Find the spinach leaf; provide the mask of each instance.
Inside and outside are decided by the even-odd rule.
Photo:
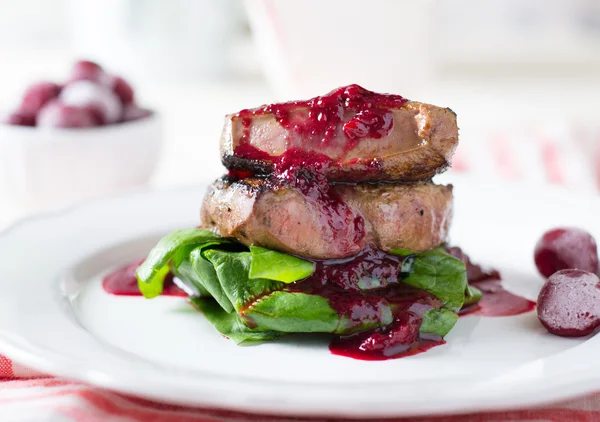
[[[432,250],[409,257],[403,262],[401,269],[403,276],[400,281],[426,291],[433,295],[444,302],[445,307],[457,313],[462,306],[465,298],[465,292],[467,285],[466,265],[460,260],[448,254],[440,248]]]
[[[262,296],[276,290],[280,290],[285,284],[280,282],[261,278],[255,278],[251,279],[248,277],[251,260],[251,252],[231,252],[214,249],[210,249],[203,253],[204,257],[213,265],[221,287],[236,311],[243,312],[245,308]]]
[[[207,248],[222,245],[230,244],[234,243],[224,238],[220,238],[217,240],[205,242],[199,245],[197,244],[192,244],[180,247],[174,253],[171,258],[171,263],[172,267],[177,268],[183,261],[188,259],[192,251],[199,248],[203,250]]]
[[[176,268],[171,266],[171,270],[175,277],[180,281],[183,286],[179,285],[190,297],[211,296],[210,292],[205,288],[201,281],[197,279],[189,261],[185,260]]]
[[[234,243],[204,229],[179,230],[165,236],[151,252],[146,260],[137,270],[138,285],[145,297],[154,297],[162,292],[164,279],[171,265],[174,273],[192,292],[192,300],[219,332],[237,342],[273,340],[286,333],[301,332],[321,332],[348,334],[388,325],[394,320],[392,306],[383,298],[367,303],[367,311],[360,313],[360,317],[350,316],[345,310],[339,311],[331,306],[327,298],[311,294],[289,290],[288,284],[309,277],[316,270],[313,263],[290,255],[258,247],[251,246],[249,250],[236,248]],[[464,303],[480,300],[481,291],[467,284],[465,264],[438,248],[424,253],[415,253],[400,249],[391,252],[405,257],[401,265],[401,281],[434,295],[444,303],[444,308],[431,310],[424,314],[421,332],[444,336],[458,319],[456,313]],[[367,290],[387,287],[389,281],[365,276],[359,282],[360,289]],[[209,295],[212,297],[194,297],[194,295]]]
[[[419,254],[416,252],[414,252],[410,250],[402,248],[396,248],[398,249],[393,249],[389,251],[389,253],[394,255],[401,256],[407,256]]]
[[[195,306],[201,310],[208,321],[222,334],[238,344],[245,342],[262,341],[271,341],[279,338],[285,334],[273,331],[264,331],[259,328],[253,329],[244,324],[240,316],[236,313],[228,313],[215,301],[211,298],[202,298],[196,297],[191,299]]]
[[[180,279],[187,285],[196,286],[200,285],[209,293],[226,312],[233,312],[234,308],[233,305],[224,291],[213,264],[204,257],[204,250],[212,244],[207,244],[196,247],[180,265],[176,270],[176,274],[180,275]]]
[[[435,309],[432,309],[426,312],[423,317],[423,321],[420,330],[420,334],[436,334],[443,337],[452,329],[458,319],[458,315],[450,310],[445,308],[439,308]]]
[[[314,263],[301,259],[291,255],[255,246],[250,246],[251,258],[251,263],[249,273],[249,278],[264,278],[278,281],[286,283],[291,283],[305,278],[311,275],[315,269]]]
[[[252,304],[245,312],[258,326],[269,329],[282,332],[334,332],[340,323],[340,315],[331,308],[328,302],[324,297],[297,292],[276,291]]]
[[[212,241],[222,241],[221,237],[210,231],[196,228],[194,229],[178,230],[170,233],[162,238],[154,248],[150,252],[147,258],[137,270],[136,275],[141,293],[147,298],[156,297],[162,293],[164,280],[169,271],[169,262],[178,249],[191,245],[205,243]]]
[[[333,309],[326,298],[316,295],[298,292],[275,291],[252,304],[245,312],[245,316],[249,317],[254,323],[263,328],[287,333],[302,332],[324,332],[342,334],[349,334],[390,324],[393,319],[392,311],[388,303],[384,300],[369,304],[369,311],[362,312],[360,318],[352,318]]]
[[[483,296],[483,293],[477,288],[471,285],[467,285],[467,287],[465,291],[465,299],[462,307],[475,304],[480,301]]]

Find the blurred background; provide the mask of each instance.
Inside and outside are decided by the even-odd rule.
[[[481,2],[477,0],[245,0],[0,0],[0,110],[14,110],[27,86],[38,80],[64,81],[76,59],[89,59],[126,78],[133,85],[137,102],[160,113],[162,142],[158,160],[147,181],[137,183],[159,187],[210,182],[224,172],[219,160],[218,145],[224,114],[274,101],[315,96],[347,83],[358,83],[371,90],[397,93],[412,99],[451,107],[458,115],[462,140],[451,170],[479,178],[515,180],[536,185],[559,184],[573,190],[596,192],[599,186],[600,140],[600,2],[596,0],[502,0]],[[21,190],[34,189],[18,178],[36,164],[26,160],[16,163],[6,145],[12,135],[0,131],[0,186],[0,219],[65,205],[109,191],[90,188],[68,196],[69,187],[53,186],[63,193],[46,195],[44,201],[22,200],[10,190],[17,184]],[[62,165],[58,162],[36,177],[47,178]],[[134,187],[116,183],[110,192]],[[48,149],[43,153],[51,159],[54,150]],[[84,171],[95,173],[94,165]],[[62,199],[48,202],[48,196]]]

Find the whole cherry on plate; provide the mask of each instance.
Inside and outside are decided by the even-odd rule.
[[[96,110],[90,107],[78,107],[66,105],[58,100],[53,101],[44,106],[37,117],[37,125],[40,127],[67,128],[82,128],[99,126],[101,123],[99,120]]]
[[[592,273],[597,273],[599,267],[596,241],[589,233],[582,229],[571,227],[565,228],[556,228],[546,232],[538,242],[535,248],[534,259],[539,272],[546,278],[552,276],[555,272],[566,269],[578,269],[588,271]]]
[[[559,336],[576,337],[589,335],[600,327],[600,280],[594,273],[576,269],[568,269],[556,272],[549,278],[541,290],[538,297],[537,308],[538,317],[540,321],[548,331]]]

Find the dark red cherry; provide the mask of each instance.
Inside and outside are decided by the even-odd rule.
[[[51,100],[55,99],[59,94],[61,90],[61,86],[51,82],[41,82],[29,86],[25,92],[19,109],[26,114],[33,115],[37,114],[42,107]]]
[[[35,126],[36,119],[35,114],[27,113],[23,111],[15,111],[5,115],[0,118],[0,122],[6,124],[10,125],[25,126]]]
[[[94,62],[85,60],[83,60],[75,63],[72,68],[70,77],[70,81],[87,80],[99,83],[106,83],[108,75],[104,71],[101,66]]]
[[[98,126],[100,123],[93,109],[84,107],[67,106],[56,99],[43,107],[37,117],[37,126],[42,127],[67,128],[82,128]]]
[[[122,116],[122,105],[117,95],[107,86],[86,80],[80,80],[66,85],[59,97],[62,103],[66,105],[81,108],[91,108],[102,113],[103,122],[109,124],[118,122]]]
[[[600,325],[600,279],[594,274],[586,271],[575,269],[557,271],[549,278],[539,293],[537,305],[537,311],[539,320],[549,332],[561,336],[574,337],[585,336],[594,332]]]
[[[598,271],[598,263],[597,246],[593,237],[587,232],[578,228],[556,228],[545,233],[538,242],[535,248],[534,257],[537,268],[542,275],[547,278],[559,270],[568,269],[579,269],[595,273]]]
[[[131,85],[123,78],[117,75],[110,75],[110,80],[109,85],[112,89],[114,93],[118,96],[124,106],[131,104],[134,100],[134,91]]]

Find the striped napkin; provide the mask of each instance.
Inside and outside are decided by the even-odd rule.
[[[461,144],[454,158],[452,172],[469,174],[481,179],[516,181],[534,184],[557,184],[579,192],[596,193],[600,186],[600,127],[594,128],[564,124],[551,130],[533,127],[511,131],[506,130],[461,132]],[[122,395],[88,386],[43,375],[19,365],[8,358],[0,355],[0,422],[21,421],[43,422],[148,421],[160,422],[167,421],[211,422],[238,421],[300,421],[304,419],[245,414],[229,411],[209,409],[192,409],[160,404]],[[455,416],[411,418],[412,421],[452,422],[515,421],[600,421],[600,393],[535,409]],[[340,419],[309,419],[314,422]]]

